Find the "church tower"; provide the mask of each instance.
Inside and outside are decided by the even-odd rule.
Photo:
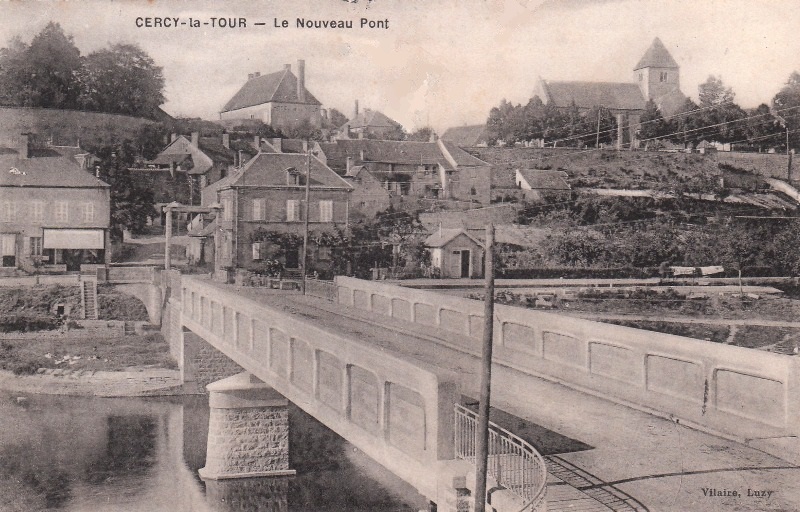
[[[647,100],[655,100],[658,104],[658,99],[663,97],[675,91],[680,91],[679,72],[679,66],[659,38],[657,36],[651,45],[634,69],[634,79],[639,86],[643,96]]]

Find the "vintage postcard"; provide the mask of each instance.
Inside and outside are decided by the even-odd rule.
[[[496,511],[800,511],[800,210],[800,42],[796,4],[770,0],[296,0],[0,1],[0,511]]]

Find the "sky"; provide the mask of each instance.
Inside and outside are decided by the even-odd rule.
[[[800,9],[789,8],[785,0],[447,0],[238,0],[228,1],[130,0],[119,2],[88,0],[0,0],[0,46],[17,35],[27,42],[51,20],[60,23],[84,55],[116,42],[137,43],[162,67],[166,83],[164,110],[175,116],[217,119],[219,110],[253,72],[267,73],[281,70],[284,64],[305,60],[307,89],[328,108],[336,108],[351,118],[355,99],[363,107],[382,111],[411,131],[428,125],[440,132],[451,126],[484,123],[491,108],[503,99],[523,104],[536,93],[537,79],[633,82],[633,67],[658,36],[680,66],[682,92],[696,99],[698,85],[714,74],[735,91],[737,103],[746,108],[769,102],[795,69],[800,71]],[[137,18],[174,17],[210,22],[210,18],[246,18],[247,27],[153,28],[137,27]],[[297,29],[296,18],[353,21],[353,29]],[[388,28],[360,28],[360,19],[388,21]],[[289,28],[275,28],[275,20],[288,20]]]

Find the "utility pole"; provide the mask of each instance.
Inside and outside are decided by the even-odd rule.
[[[301,286],[303,295],[306,294],[307,253],[308,249],[309,225],[310,195],[310,182],[311,174],[310,163],[311,149],[308,147],[306,154],[305,196],[304,215],[304,230],[301,263],[302,279]]]
[[[596,139],[596,148],[599,149],[600,128],[601,116],[601,110],[599,107],[598,112],[597,124]]]
[[[490,222],[486,227],[485,256],[485,298],[483,343],[482,350],[482,363],[480,389],[480,397],[476,438],[476,475],[474,512],[485,512],[488,462],[488,433],[491,384],[491,371],[494,307],[494,267],[493,260],[494,226]]]
[[[788,158],[787,167],[787,182],[791,185],[792,177],[792,155],[789,144],[789,130],[788,125],[784,124],[786,131],[786,144],[787,148],[786,149]]]
[[[170,270],[171,264],[171,250],[172,222],[172,205],[168,205],[164,207],[166,213],[165,226],[165,256],[164,258],[165,270]]]

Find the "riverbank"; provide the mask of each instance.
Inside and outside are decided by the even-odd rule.
[[[50,369],[41,368],[39,373],[32,375],[15,375],[10,371],[0,370],[0,389],[11,393],[107,397],[138,397],[198,394],[203,392],[192,385],[184,385],[181,381],[179,370],[156,368],[129,368],[123,371],[105,371]]]

